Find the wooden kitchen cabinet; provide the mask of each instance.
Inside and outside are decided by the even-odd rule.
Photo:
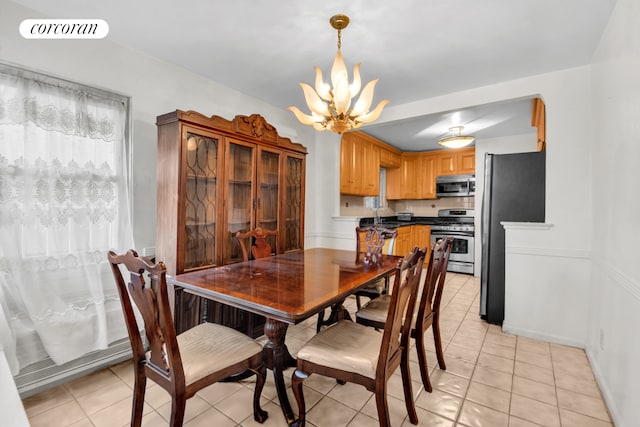
[[[411,224],[406,226],[402,226],[397,228],[398,233],[394,247],[394,255],[403,256],[410,252],[412,248],[411,244],[412,242],[412,235]]]
[[[421,248],[429,248],[430,244],[430,225],[416,224],[411,226],[412,228],[412,246],[418,246]]]
[[[436,152],[436,161],[435,165],[436,169],[436,176],[440,176],[464,174],[475,174],[475,147],[470,147],[468,148],[440,150]]]
[[[387,179],[386,197],[390,200],[413,199],[436,199],[436,176],[460,174],[475,174],[475,147],[457,150],[443,150],[415,153],[402,153],[400,168],[387,170]]]
[[[379,196],[380,148],[370,140],[355,132],[351,132],[343,134],[341,142],[340,183],[340,194],[363,196]]]
[[[197,112],[177,110],[157,117],[158,135],[156,244],[156,259],[164,262],[170,275],[241,261],[242,255],[234,233],[259,227],[270,230],[278,229],[280,252],[303,250],[304,232],[304,189],[306,148],[278,135],[276,130],[259,115],[237,116],[230,121],[217,116],[207,117]],[[262,335],[262,330],[256,316],[238,309],[210,302],[178,291],[173,302],[177,331],[181,332],[204,320],[222,323],[254,336]]]
[[[436,156],[428,153],[423,153],[419,156],[417,178],[418,190],[417,188],[418,199],[436,199],[436,176],[435,172]]]
[[[418,153],[403,153],[401,156],[400,168],[392,169],[387,170],[387,179],[386,198],[390,200],[407,199],[418,199],[418,182],[417,180],[420,158]]]
[[[415,224],[414,225],[410,225],[398,227],[398,234],[394,248],[394,255],[403,256],[410,252],[416,245],[422,249],[426,247],[428,249],[430,245],[430,225]]]
[[[457,174],[475,174],[476,169],[475,164],[476,159],[475,148],[466,148],[456,153]]]
[[[397,153],[385,148],[380,148],[380,167],[387,168],[396,168],[400,167],[401,162],[400,157],[400,153]]]

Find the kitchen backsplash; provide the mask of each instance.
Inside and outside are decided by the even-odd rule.
[[[411,200],[385,201],[382,207],[378,209],[378,216],[393,216],[400,212],[411,212],[416,216],[437,216],[439,209],[453,209],[457,208],[468,209],[475,209],[475,197],[449,197],[434,200]],[[363,197],[342,195],[340,198],[341,203],[340,216],[346,216],[369,217],[374,216],[374,211],[365,207],[365,202]]]

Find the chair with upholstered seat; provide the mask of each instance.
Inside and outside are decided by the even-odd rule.
[[[267,257],[272,255],[275,248],[275,255],[280,253],[278,236],[278,230],[264,230],[260,228],[254,228],[256,229],[246,232],[237,232],[235,236],[239,243],[242,251],[244,261],[248,261],[250,259],[257,259]],[[275,241],[274,247],[268,242],[269,236],[275,236],[270,240]],[[247,246],[244,241],[249,241]],[[246,248],[250,246],[250,251]]]
[[[405,402],[410,420],[415,425],[418,421],[413,398],[409,367],[409,325],[403,326],[403,318],[406,310],[408,315],[412,315],[419,280],[426,252],[416,248],[398,263],[386,322],[381,332],[348,320],[341,320],[313,336],[297,353],[297,368],[293,373],[292,386],[299,410],[299,418],[293,425],[297,427],[304,427],[306,417],[306,409],[303,392],[303,381],[310,375],[314,373],[334,378],[340,382],[350,382],[362,385],[375,394],[378,417],[381,426],[390,426],[390,421],[387,400],[387,382],[399,365],[403,380]]]
[[[381,255],[386,254],[390,255],[393,254],[394,243],[398,233],[394,228],[394,230],[375,226],[369,226],[367,227],[356,227],[356,261],[359,263],[372,264],[377,262]],[[366,297],[373,300],[386,292],[390,274],[367,284],[355,293],[357,309],[361,308],[361,297]],[[334,308],[342,306],[338,304],[332,308],[332,312],[328,320],[325,321],[325,315],[324,310],[319,313],[318,317],[316,330],[319,332],[322,326],[331,324],[337,316]],[[346,312],[345,318],[350,318]]]
[[[131,426],[141,426],[147,377],[169,392],[172,398],[170,426],[182,426],[187,400],[200,390],[229,376],[249,370],[257,375],[253,401],[254,419],[262,424],[269,416],[259,405],[260,396],[265,382],[266,369],[262,359],[262,346],[242,333],[221,325],[210,323],[203,323],[177,335],[169,303],[166,280],[166,268],[162,262],[154,264],[147,258],[141,257],[133,249],[120,256],[110,250],[108,257],[119,293],[133,352],[133,365],[135,377]],[[140,330],[145,331],[149,349],[145,348]],[[133,303],[138,310],[143,324],[139,324]],[[128,276],[126,282],[123,273]]]
[[[429,378],[424,335],[428,327],[432,327],[437,358],[440,369],[446,370],[439,327],[440,313],[440,304],[445,281],[448,262],[452,247],[453,237],[448,237],[433,244],[430,257],[427,266],[424,283],[419,286],[423,289],[419,290],[420,300],[414,312],[411,324],[411,337],[415,339],[422,380],[425,388],[429,393],[433,390]],[[371,301],[356,313],[356,323],[377,328],[384,327],[385,314],[391,301],[387,294]]]

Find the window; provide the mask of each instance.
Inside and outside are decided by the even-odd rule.
[[[128,150],[129,99],[123,96],[21,69],[0,64],[0,330],[9,329],[10,335],[3,334],[3,346],[14,374],[18,369],[49,356],[56,364],[62,364],[92,351],[106,348],[109,343],[126,336],[119,300],[106,255],[107,250],[123,251],[133,246],[130,216]]]

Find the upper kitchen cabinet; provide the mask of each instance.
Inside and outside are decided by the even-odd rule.
[[[436,177],[446,175],[475,174],[475,147],[456,150],[442,150],[414,153],[402,153],[400,168],[387,170],[387,179],[386,198],[390,200],[413,199],[436,199]]]
[[[378,196],[380,191],[379,184],[379,172],[381,167],[392,168],[400,168],[400,151],[362,132],[355,131],[343,134],[341,142],[340,175],[340,193],[345,195],[366,196]]]
[[[401,160],[399,152],[392,151],[391,149],[384,148],[380,147],[380,167],[385,168],[396,168],[400,167]]]
[[[439,150],[435,152],[436,156],[436,161],[435,165],[436,171],[436,176],[440,176],[464,174],[475,174],[475,147],[471,147],[469,148]]]
[[[303,250],[305,160],[306,148],[278,135],[275,129],[259,115],[237,116],[231,121],[216,116],[208,117],[193,111],[186,112],[178,110],[158,117],[157,212],[156,258],[165,262],[168,273],[173,275],[193,270],[240,261],[242,257],[235,233],[259,227],[270,230],[277,229],[281,251]]]
[[[418,199],[436,199],[436,176],[435,172],[436,156],[426,153],[422,153],[419,157],[417,183]]]
[[[362,135],[355,132],[352,132],[343,134],[341,142],[340,181],[340,194],[363,196],[375,196],[379,195],[380,148]]]
[[[403,153],[400,157],[400,167],[395,169],[390,169],[387,171],[386,190],[386,198],[390,200],[407,199],[418,199],[418,177],[420,161],[420,155],[417,153]]]
[[[545,105],[544,101],[540,98],[532,98],[532,109],[531,126],[535,126],[537,129],[537,147],[538,151],[545,151],[546,147],[546,112]]]

